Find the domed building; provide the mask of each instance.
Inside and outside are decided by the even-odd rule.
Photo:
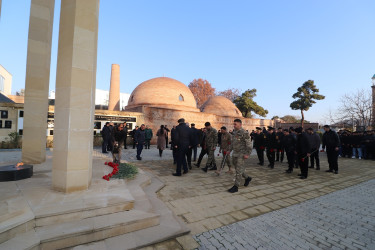
[[[215,96],[213,97],[212,97],[203,104],[201,108],[201,111],[205,113],[215,114],[216,115],[223,116],[238,117],[242,117],[242,115],[240,111],[234,104],[234,103],[227,98],[222,96]]]
[[[166,77],[158,77],[143,82],[135,88],[130,96],[126,110],[129,111],[141,111],[142,107],[151,107],[166,108],[176,110],[181,110],[188,111],[199,112],[199,108],[198,110],[195,99],[192,93],[188,87],[184,84],[174,79]]]

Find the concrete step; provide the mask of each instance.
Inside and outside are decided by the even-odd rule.
[[[81,220],[46,226],[36,228],[36,232],[40,239],[40,249],[58,249],[65,248],[102,240],[108,238],[133,232],[139,230],[155,226],[159,224],[159,215],[152,213],[143,212],[143,211],[132,210],[130,211],[120,212]]]
[[[39,249],[39,246],[40,240],[38,236],[35,231],[36,230],[32,230],[25,233],[19,235],[1,244],[0,245],[0,249],[8,250],[12,249],[23,250],[35,250]]]
[[[72,193],[71,196],[75,195],[72,201],[54,202],[45,203],[44,206],[35,207],[33,211],[35,215],[35,223],[36,227],[52,225],[71,221],[75,221],[98,216],[131,210],[134,206],[134,198],[127,189],[121,189],[114,188],[114,189],[105,191],[101,193],[96,193],[91,196],[87,195],[80,197]]]
[[[9,199],[5,202],[2,202],[0,210],[0,243],[5,242],[18,235],[29,231],[33,229],[35,224],[34,219],[34,215],[32,211],[26,202],[22,198],[22,196],[16,196]]]

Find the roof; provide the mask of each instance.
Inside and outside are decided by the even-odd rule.
[[[202,112],[214,114],[222,116],[241,117],[242,117],[242,114],[232,101],[231,102],[228,98],[221,96],[214,96],[209,99],[202,105],[201,110]]]
[[[6,96],[1,93],[0,94],[0,103],[16,103],[10,99]]]

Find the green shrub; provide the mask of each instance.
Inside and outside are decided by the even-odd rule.
[[[128,163],[121,163],[119,166],[119,171],[115,176],[114,174],[112,178],[125,179],[123,178],[129,179],[133,179],[138,173],[138,168],[135,166]]]

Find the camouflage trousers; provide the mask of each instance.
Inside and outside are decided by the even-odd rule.
[[[243,155],[239,155],[237,156],[232,156],[232,162],[234,166],[236,174],[235,175],[235,184],[238,188],[240,186],[242,178],[246,179],[248,176],[245,172],[245,167]]]
[[[224,161],[225,156],[223,151],[222,155],[223,153],[223,158],[221,163],[221,167],[222,165],[224,167],[226,162],[226,164],[227,164],[230,169],[231,167],[230,155],[228,154],[225,160],[225,164]]]
[[[206,166],[215,166],[216,164],[215,157],[214,152],[215,154],[215,150],[212,150],[212,148],[207,148],[207,152],[208,158],[206,164]]]

